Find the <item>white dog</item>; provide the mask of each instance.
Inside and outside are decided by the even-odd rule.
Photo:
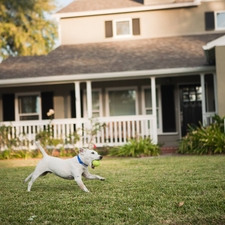
[[[30,178],[30,182],[28,184],[28,191],[30,191],[32,186],[34,182],[39,176],[43,176],[47,174],[48,173],[52,173],[60,177],[65,179],[72,180],[74,179],[81,189],[86,192],[90,192],[89,191],[83,183],[81,178],[82,174],[85,178],[90,179],[94,179],[105,180],[105,178],[95,175],[90,174],[88,170],[88,165],[90,165],[93,169],[94,167],[92,163],[93,160],[101,160],[102,158],[103,157],[96,152],[97,151],[81,148],[78,155],[70,159],[66,159],[64,160],[59,158],[53,157],[48,155],[39,143],[37,142],[36,144],[38,148],[39,148],[43,155],[43,156],[42,160],[38,163],[33,173],[32,173],[26,178],[24,182],[27,182]]]

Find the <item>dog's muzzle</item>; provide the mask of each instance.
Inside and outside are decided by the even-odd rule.
[[[95,161],[99,161],[102,160],[103,156],[99,156],[99,159],[96,159],[91,162]],[[93,170],[95,167],[92,162],[91,167]]]

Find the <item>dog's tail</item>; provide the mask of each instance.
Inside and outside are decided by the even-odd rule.
[[[30,179],[33,174],[33,171],[24,181],[24,183],[28,181]]]
[[[36,145],[40,150],[43,156],[43,157],[47,156],[47,154],[44,149],[40,144],[39,142],[36,142]]]

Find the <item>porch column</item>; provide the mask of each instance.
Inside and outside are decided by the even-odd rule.
[[[205,125],[206,125],[207,121],[206,120],[205,113],[206,115],[206,105],[205,101],[206,103],[205,88],[205,76],[204,74],[200,74],[201,81],[202,95],[202,124]]]
[[[77,81],[75,83],[75,97],[76,113],[76,118],[79,119],[81,118],[81,108],[80,93],[80,83],[81,82]]]
[[[154,118],[153,126],[153,130],[152,139],[155,144],[159,143],[158,142],[157,126],[157,119],[156,104],[156,92],[155,77],[151,77],[151,88],[152,104],[152,114]]]
[[[92,92],[91,81],[87,81],[86,83],[87,89],[87,104],[88,118],[92,118]]]
[[[80,138],[82,134],[81,129],[82,125],[79,119],[81,119],[81,108],[80,93],[80,83],[81,82],[77,81],[73,83],[75,84],[75,97],[76,113],[76,119],[78,119],[76,124],[76,128],[77,132],[80,136]],[[77,142],[77,147],[82,147],[82,143],[81,140]]]
[[[217,82],[216,75],[217,74],[213,73],[213,77],[214,87],[214,91],[215,105],[215,113],[218,114],[218,101],[217,90],[218,92],[217,87]]]

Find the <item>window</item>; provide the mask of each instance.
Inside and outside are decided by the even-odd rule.
[[[22,121],[25,120],[39,120],[40,118],[40,111],[41,113],[40,106],[40,94],[38,93],[30,93],[28,94],[17,94],[16,97],[16,120]]]
[[[132,23],[131,19],[127,19],[125,20],[115,20],[113,25],[115,37],[126,37],[131,36],[131,31]]]
[[[135,18],[133,19],[129,18],[127,19],[123,19],[111,21],[105,21],[105,34],[106,38],[114,37],[118,38],[119,37],[129,37],[133,35],[140,35],[140,23],[139,18]]]
[[[225,29],[225,11],[223,12],[216,12],[215,14],[215,18],[216,24],[215,22],[216,26],[216,30],[223,29]]]
[[[205,12],[205,29],[208,30],[225,30],[225,11],[219,11],[215,12],[211,11],[213,12]]]
[[[138,114],[137,105],[137,93],[136,88],[125,88],[121,89],[117,89],[119,90],[113,89],[108,89],[107,92],[107,104],[108,102],[107,109],[107,115],[112,116],[117,116],[132,115],[136,115]]]
[[[147,114],[152,114],[152,101],[151,88],[149,87],[143,87],[144,102],[143,107],[143,114],[149,115]],[[161,123],[160,102],[160,95],[159,90],[160,89],[156,88],[156,108],[157,120],[157,124],[158,132],[162,131],[161,130]]]
[[[101,117],[102,115],[102,97],[101,90],[99,89],[93,89],[92,92],[92,117]],[[85,106],[84,104],[85,116],[87,117],[88,113],[87,115],[87,96],[86,91],[84,97],[84,102],[86,102]]]
[[[93,91],[92,94],[92,113],[93,117],[100,117],[100,113],[101,115],[100,111],[101,107],[100,106],[100,91]]]

